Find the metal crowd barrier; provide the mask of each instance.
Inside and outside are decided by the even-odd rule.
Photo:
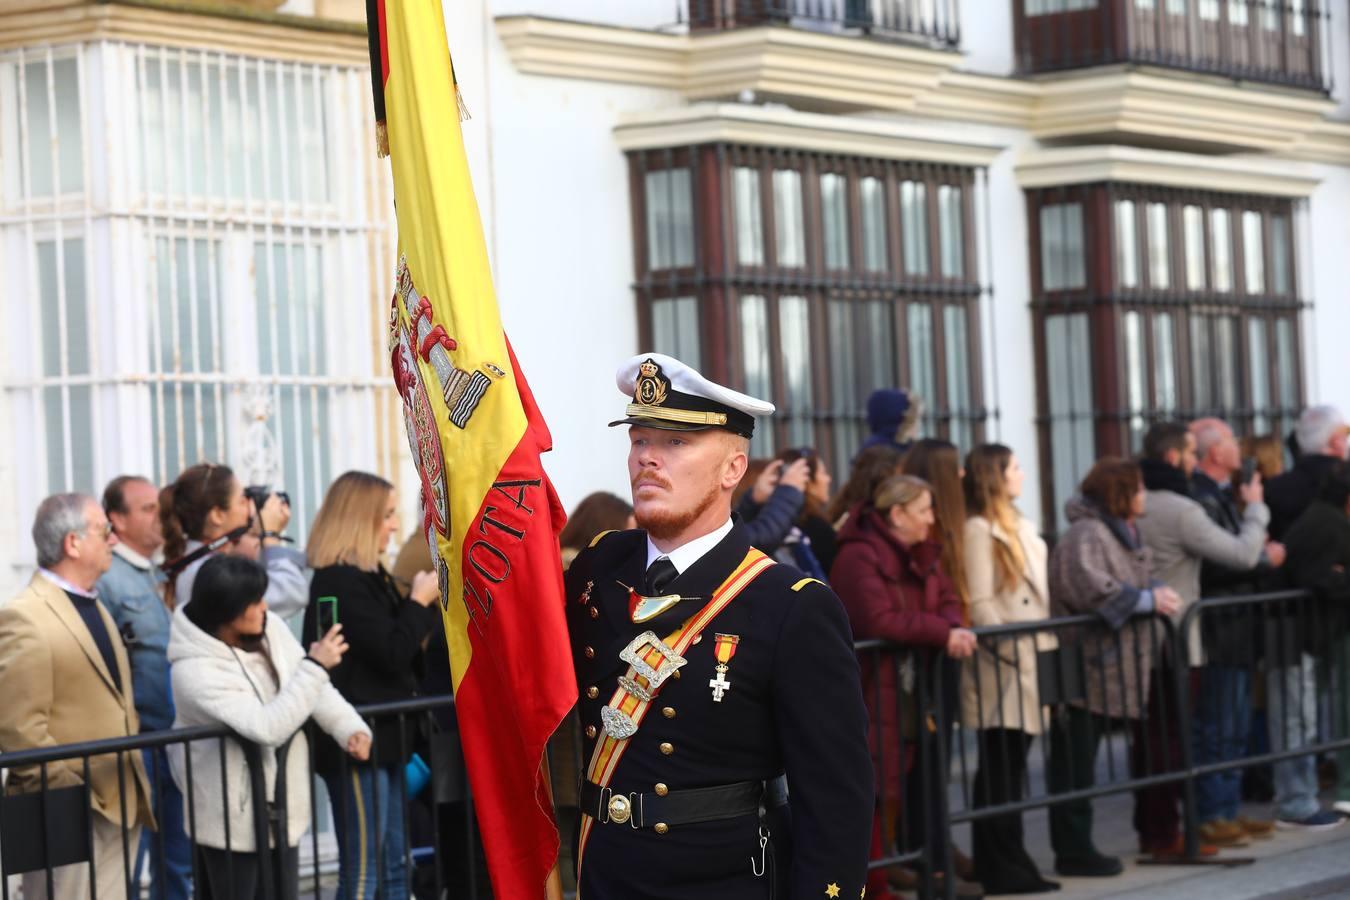
[[[1053,830],[1089,824],[1092,798],[1134,791],[1155,809],[1176,808],[1185,842],[1180,859],[1195,858],[1202,813],[1221,790],[1211,780],[1225,777],[1230,799],[1238,772],[1266,765],[1298,765],[1306,779],[1313,754],[1350,749],[1350,630],[1340,609],[1305,592],[1287,591],[1205,599],[1191,606],[1178,624],[1159,616],[1135,616],[1115,630],[1094,614],[978,629],[976,655],[959,664],[936,652],[865,640],[856,644],[869,716],[869,744],[878,790],[870,864],[873,880],[903,868],[912,872],[920,896],[952,895],[955,885],[950,839],[953,826],[1008,828],[1027,810],[1049,809]],[[378,881],[401,858],[411,895],[419,900],[478,900],[492,896],[448,695],[359,708],[375,732],[371,752],[389,777],[353,811],[354,791],[324,798],[318,784],[348,785],[358,771],[330,737],[307,725],[310,822],[306,850],[276,847],[260,859],[261,897],[289,900],[331,892],[337,869],[330,817],[399,815],[407,841],[390,853],[378,828],[372,858]],[[116,766],[122,807],[127,804],[126,760],[133,754],[163,749],[184,759],[188,839],[194,843],[205,815],[195,794],[190,747],[212,741],[221,749],[220,796],[262,798],[254,803],[253,846],[276,845],[288,817],[284,772],[291,745],[274,750],[254,746],[222,728],[196,728],[0,754],[0,769],[26,771],[37,792],[0,796],[0,900],[13,897],[11,877],[26,874],[32,889],[54,897],[53,869],[72,864],[87,867],[90,884],[98,883],[95,824],[86,788],[92,768]],[[564,888],[572,893],[571,834],[583,761],[581,731],[572,715],[550,742],[548,755],[562,835]],[[146,844],[157,843],[159,868],[146,871],[125,829],[112,863],[120,868],[126,896],[140,896],[145,881],[165,880],[163,834],[145,831]],[[279,758],[277,790],[266,796],[263,759],[274,751]],[[231,771],[224,750],[232,742],[245,747],[246,766]],[[1264,707],[1270,727],[1254,727],[1247,710]],[[1350,751],[1341,758],[1346,799],[1350,799]],[[152,751],[146,776],[165,778]],[[408,778],[427,781],[409,798]],[[200,858],[192,854],[192,875],[200,879]]]

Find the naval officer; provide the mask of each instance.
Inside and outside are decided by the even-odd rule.
[[[577,847],[579,900],[724,900],[861,898],[864,894],[873,804],[873,773],[866,742],[866,716],[850,628],[840,603],[827,586],[754,550],[731,513],[731,494],[743,475],[756,418],[771,415],[774,406],[714,383],[674,358],[653,353],[629,359],[617,372],[618,387],[630,400],[625,418],[631,440],[628,464],[637,530],[601,534],[573,563],[567,577],[568,610],[585,747]]]

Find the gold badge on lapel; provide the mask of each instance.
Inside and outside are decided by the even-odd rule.
[[[726,677],[729,667],[729,662],[734,656],[740,639],[739,635],[732,635],[717,633],[715,639],[714,652],[717,663],[715,669],[717,676],[709,681],[709,686],[712,690],[712,698],[714,702],[722,702],[725,692],[731,689],[731,683]]]

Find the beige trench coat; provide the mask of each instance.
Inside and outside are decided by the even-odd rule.
[[[1042,621],[1050,617],[1049,593],[1047,583],[1047,547],[1030,521],[1019,517],[1017,533],[1009,536],[1000,526],[981,516],[968,518],[964,529],[966,577],[969,591],[971,623],[975,627]],[[1038,693],[1037,652],[1057,647],[1055,636],[1043,632],[1014,638],[982,639],[975,655],[963,663],[961,689],[962,722],[966,728],[1007,728],[1037,735],[1043,731],[1043,715]],[[1015,541],[1021,542],[1025,564],[1021,579],[1011,590],[999,590],[995,554],[995,542],[1010,546]]]

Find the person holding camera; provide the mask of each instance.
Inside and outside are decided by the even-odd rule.
[[[302,633],[310,640],[339,621],[352,650],[332,672],[335,688],[352,704],[382,703],[413,698],[425,673],[424,644],[442,619],[438,578],[431,570],[413,575],[410,596],[402,593],[380,560],[400,526],[394,486],[376,475],[353,471],[341,475],[329,488],[312,527],[307,547],[308,560],[314,571]],[[374,722],[374,750],[370,766],[350,766],[333,747],[320,746],[315,767],[328,786],[339,843],[339,898],[380,897],[384,900],[401,900],[408,896],[403,771],[411,757],[421,718],[395,715]]]
[[[276,885],[264,886],[261,852],[255,832],[253,804],[243,747],[235,740],[203,740],[174,748],[171,765],[176,783],[191,801],[186,810],[197,857],[195,895],[206,900],[251,900],[260,895],[292,900],[298,896],[299,841],[310,826],[311,808],[308,741],[301,728],[311,716],[332,739],[322,742],[363,761],[369,757],[372,733],[353,708],[331,687],[330,674],[348,650],[340,625],[330,629],[305,651],[279,616],[270,613],[265,599],[269,574],[254,560],[220,553],[205,561],[194,579],[192,599],[175,612],[168,651],[176,709],[175,727],[224,725],[260,748],[266,797],[275,798],[284,769],[285,834],[273,835]]]
[[[270,610],[284,620],[303,610],[308,603],[308,584],[303,555],[283,545],[279,536],[289,522],[291,509],[283,494],[271,493],[259,509],[249,497],[244,486],[228,466],[203,463],[186,468],[160,495],[160,514],[164,540],[164,570],[171,576],[165,598],[172,609],[178,597],[187,602],[191,598],[195,576],[204,563],[214,554],[238,555],[261,562],[269,575],[265,598]]]

